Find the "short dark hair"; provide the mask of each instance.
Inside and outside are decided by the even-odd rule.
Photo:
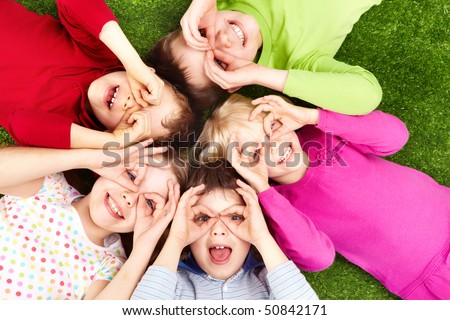
[[[201,194],[206,194],[216,189],[227,190],[234,190],[239,187],[235,181],[238,179],[245,181],[236,171],[234,168],[225,161],[219,160],[214,162],[202,163],[190,163],[188,173],[188,181],[186,188],[194,187],[198,185],[204,184],[205,187]]]
[[[160,39],[152,48],[146,58],[146,63],[156,69],[156,74],[172,84],[176,89],[187,97],[190,105],[196,110],[202,112],[212,106],[218,101],[228,94],[227,92],[219,86],[213,82],[206,86],[202,87],[196,86],[190,83],[190,76],[186,69],[187,68],[181,68],[179,59],[176,59],[173,53],[171,44],[179,37],[182,37],[181,27]]]

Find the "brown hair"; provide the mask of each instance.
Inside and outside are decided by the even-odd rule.
[[[179,59],[176,59],[173,53],[172,44],[178,37],[182,37],[181,27],[160,39],[153,47],[150,51],[146,59],[147,64],[155,68],[157,75],[169,82],[180,92],[187,97],[190,104],[197,111],[202,112],[213,105],[222,98],[228,93],[215,83],[211,81],[209,85],[202,87],[196,86],[190,83],[190,75],[188,71],[180,66],[181,63]]]
[[[226,162],[218,160],[218,161],[201,164],[190,163],[188,174],[189,180],[186,187],[188,188],[203,184],[206,186],[200,195],[208,194],[209,192],[217,189],[230,190],[234,190],[239,187],[236,183],[237,178],[246,181],[237,173],[233,167]]]
[[[162,126],[171,132],[165,136],[161,136],[155,139],[155,141],[170,141],[174,144],[184,142],[189,146],[193,144],[195,140],[190,136],[195,136],[200,131],[197,119],[196,114],[192,109],[186,96],[180,92],[171,84],[166,80],[163,79],[164,83],[173,90],[176,102],[179,107],[179,111],[174,114],[168,119],[162,119]]]

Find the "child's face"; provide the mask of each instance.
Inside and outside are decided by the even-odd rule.
[[[244,60],[253,61],[258,51],[262,44],[262,38],[257,21],[251,16],[238,11],[231,11],[221,10],[217,12],[215,28],[215,48]],[[202,87],[210,85],[211,81],[206,75],[204,69],[204,65],[206,58],[206,52],[196,50],[188,46],[181,34],[171,45],[173,53],[176,59],[180,61],[180,67],[186,68],[190,76],[189,82],[197,86]],[[233,69],[222,63],[217,64],[227,70],[232,71]]]
[[[130,191],[112,180],[101,177],[95,183],[90,194],[90,200],[89,205],[90,217],[95,226],[106,231],[118,233],[126,233],[134,230],[135,223],[138,210],[144,210],[147,215],[153,214],[154,208],[154,202],[142,196],[147,193],[156,193],[163,198],[167,200],[168,192],[167,180],[171,179],[175,184],[178,180],[172,170],[168,167],[158,167],[148,166],[144,180],[140,184],[137,192]],[[133,171],[129,171],[129,177],[133,180],[137,173]]]
[[[239,146],[243,155],[254,157],[261,155],[261,149],[264,148],[265,154],[264,156],[268,172],[269,178],[281,184],[287,184],[296,182],[299,178],[298,176],[299,170],[303,165],[304,160],[303,152],[297,135],[295,131],[291,131],[281,136],[275,140],[270,140],[264,131],[262,122],[255,120],[253,121],[248,121],[247,125],[238,130]],[[272,130],[275,131],[281,124],[277,120],[272,123]]]
[[[196,213],[195,219],[197,223],[201,223],[208,219],[209,215],[220,216],[220,218],[205,235],[190,245],[190,249],[198,265],[208,274],[214,278],[224,280],[229,278],[241,269],[244,263],[250,249],[250,243],[242,240],[234,235],[225,225],[221,220],[229,219],[234,223],[239,224],[242,220],[242,214],[245,204],[241,197],[234,190],[213,190],[199,199],[193,208]],[[199,209],[199,205],[208,208],[208,214]],[[226,215],[221,215],[225,210],[228,210]]]
[[[114,130],[124,115],[127,109],[137,106],[137,104],[133,97],[126,73],[125,71],[117,71],[105,75],[92,82],[88,90],[88,97],[93,112],[99,121],[109,130]],[[172,115],[180,111],[180,107],[177,102],[175,94],[173,90],[170,86],[164,86],[164,89],[160,105],[150,106],[145,108],[141,107],[132,108],[136,111],[142,111],[149,112],[151,116],[151,134],[150,138],[155,138],[167,135],[170,131],[162,126],[161,121],[170,119]]]

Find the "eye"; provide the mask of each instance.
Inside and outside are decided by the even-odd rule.
[[[149,208],[153,210],[155,209],[155,205],[154,201],[150,199],[146,199],[146,202]]]
[[[217,59],[214,59],[217,65],[224,70],[226,70],[226,66],[227,68],[226,64],[221,61]]]
[[[134,182],[135,178],[136,180],[136,175],[135,175],[131,172],[127,171],[128,176],[130,179],[130,180]]]
[[[278,121],[274,121],[271,125],[271,130],[274,131],[281,127],[281,123]]]
[[[202,224],[210,219],[210,217],[208,215],[204,214],[200,214],[202,213],[198,214],[194,217],[194,222],[198,225],[200,226]]]
[[[258,160],[260,155],[260,150],[262,149],[256,149],[256,150],[250,153],[250,157],[255,161],[257,161]]]
[[[236,221],[244,220],[243,216],[241,215],[231,215],[230,218],[231,220]]]
[[[204,29],[199,29],[199,32],[202,37],[206,37],[206,33]]]

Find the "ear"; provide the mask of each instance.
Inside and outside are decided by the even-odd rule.
[[[233,92],[240,90],[238,89],[242,88],[242,86],[237,86],[239,87],[234,87],[227,90],[228,93],[235,93]]]

